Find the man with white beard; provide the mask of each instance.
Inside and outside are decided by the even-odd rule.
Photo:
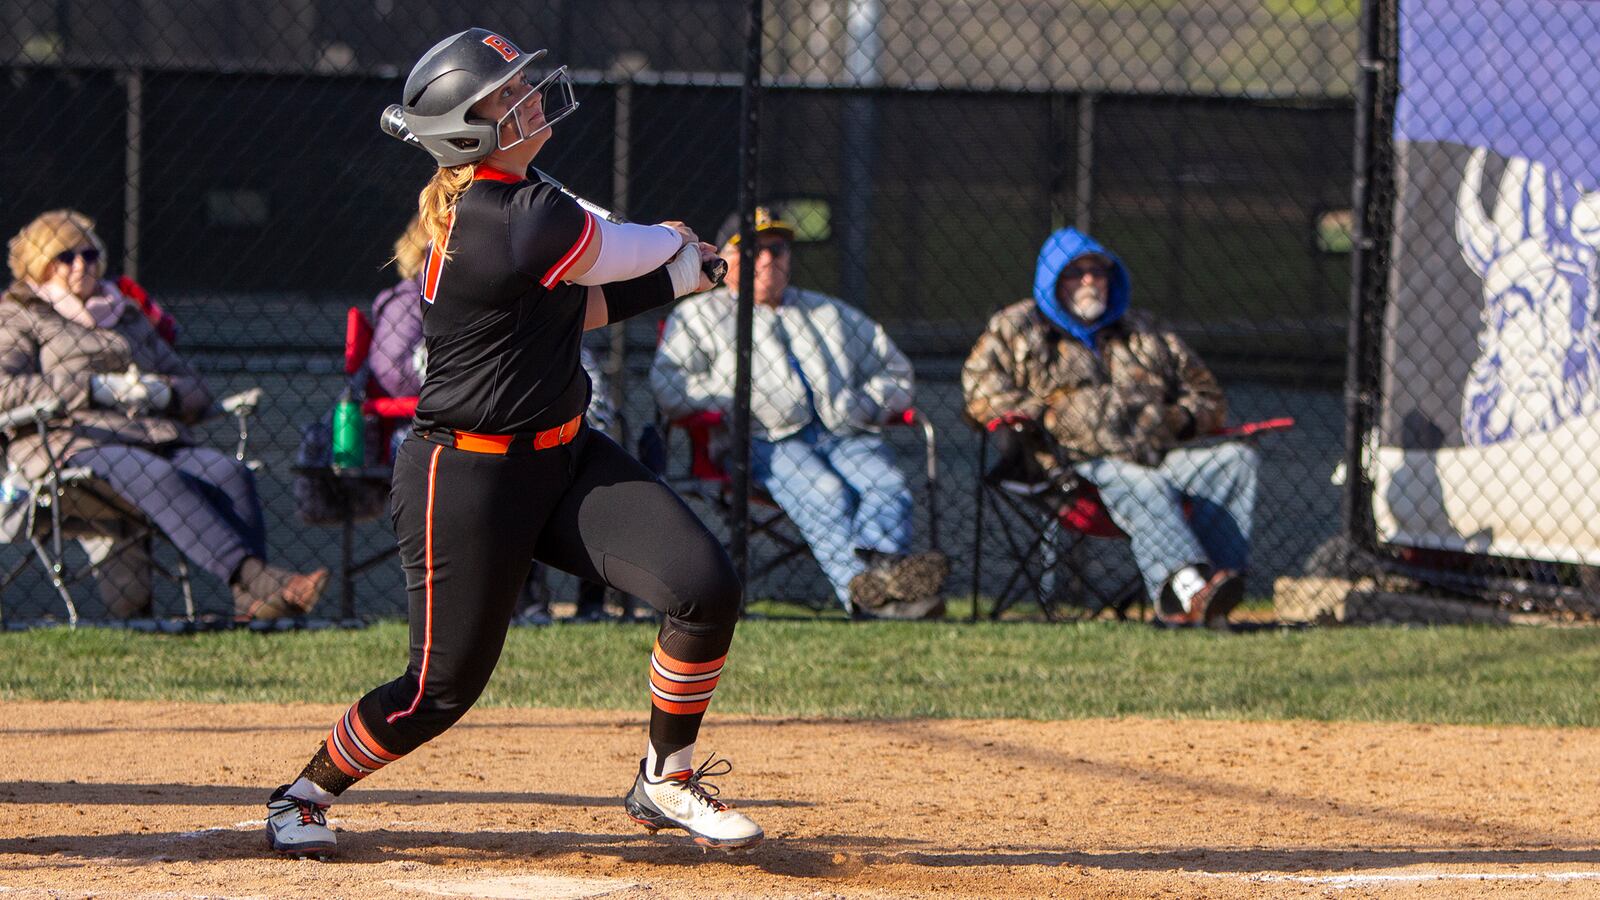
[[[1121,260],[1089,236],[1069,227],[1050,235],[1039,252],[1033,296],[996,312],[966,361],[962,375],[967,414],[976,426],[992,428],[1003,460],[1000,476],[1069,489],[1080,478],[1096,486],[1113,521],[1131,537],[1132,549],[1158,617],[1172,625],[1222,624],[1243,596],[1257,478],[1258,456],[1239,442],[1185,447],[1183,442],[1218,431],[1226,416],[1226,401],[1214,376],[1176,333],[1144,314],[1130,311],[1131,279]],[[1185,500],[1193,511],[1186,520]]]

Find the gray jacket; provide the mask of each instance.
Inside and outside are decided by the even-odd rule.
[[[14,284],[0,298],[0,412],[7,412],[42,400],[59,399],[64,411],[51,425],[48,445],[59,463],[79,450],[108,445],[153,446],[196,443],[187,424],[200,421],[214,401],[202,379],[159,335],[135,304],[129,303],[111,327],[87,327],[65,318],[23,284]],[[164,376],[172,389],[172,401],[164,413],[131,415],[120,408],[101,408],[92,403],[90,375],[123,373],[134,364],[144,373]],[[26,429],[9,441],[5,451],[8,464],[33,479],[41,476],[49,467],[40,436]]]
[[[789,287],[777,309],[759,306],[754,309],[752,368],[751,433],[756,439],[779,440],[798,432],[810,419],[805,387],[809,384],[821,424],[828,432],[839,435],[878,431],[892,416],[911,407],[913,400],[913,367],[879,324],[848,304],[825,294]],[[658,405],[671,419],[702,411],[733,412],[736,302],[725,287],[684,300],[670,314],[651,369],[651,386]],[[803,383],[787,355],[792,351],[805,377]]]

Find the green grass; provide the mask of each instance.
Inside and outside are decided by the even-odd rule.
[[[1512,628],[1334,629],[1230,635],[1199,632],[1165,632],[1138,625],[1001,623],[981,625],[752,620],[742,624],[715,708],[718,712],[815,717],[1021,717],[1047,719],[1128,715],[1240,719],[1308,719],[1600,726],[1600,630]],[[176,700],[218,702],[346,702],[399,671],[404,658],[405,626],[390,622],[357,632],[257,634],[238,632],[172,637],[93,629],[0,634],[0,700]],[[514,630],[484,704],[638,710],[644,702],[644,669],[654,629],[643,625],[562,626]]]

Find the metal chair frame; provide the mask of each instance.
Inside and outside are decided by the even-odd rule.
[[[657,424],[670,453],[672,431],[683,431],[688,439],[690,455],[687,471],[664,476],[668,483],[683,496],[698,499],[716,508],[726,521],[732,514],[732,476],[710,451],[710,431],[725,424],[723,415],[715,412],[704,412]],[[763,538],[777,545],[778,554],[750,573],[751,582],[765,577],[796,558],[811,555],[811,550],[790,519],[767,492],[751,482],[749,534],[753,538]],[[928,418],[913,408],[904,411],[889,421],[888,425],[915,427],[921,432],[925,451],[924,488],[929,515],[929,548],[939,550],[939,522],[936,490],[938,475],[936,430]],[[803,604],[818,614],[835,606],[830,597],[820,601],[808,601]]]
[[[1085,555],[1093,540],[1129,541],[1128,535],[1112,520],[1094,484],[1078,478],[1065,485],[1042,483],[1022,486],[994,479],[989,474],[990,435],[999,428],[1017,425],[1038,427],[1034,421],[1011,415],[988,423],[980,431],[979,465],[975,485],[975,527],[970,620],[978,620],[986,510],[995,516],[1015,568],[998,594],[989,615],[993,621],[1023,600],[1021,589],[1024,578],[1033,589],[1032,602],[1036,603],[1047,620],[1095,618],[1109,610],[1117,620],[1128,620],[1130,608],[1138,604],[1140,620],[1145,618],[1148,601],[1141,578],[1134,576],[1108,590],[1100,588],[1088,577]],[[1066,537],[1067,575],[1073,581],[1074,595],[1085,599],[1067,615],[1057,606],[1051,572],[1056,543]],[[1204,441],[1249,439],[1262,434],[1293,428],[1293,418],[1278,418],[1234,426],[1204,437]],[[1036,576],[1029,566],[1035,558],[1048,561]],[[1038,527],[1024,531],[1018,522],[1038,522]],[[1189,502],[1185,501],[1185,517],[1190,514]]]

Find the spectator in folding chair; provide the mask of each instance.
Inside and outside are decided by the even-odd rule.
[[[422,271],[429,251],[429,240],[419,215],[414,215],[394,246],[394,264],[401,281],[378,294],[372,305],[373,336],[368,358],[373,379],[388,397],[417,397],[426,373],[427,356],[423,333]],[[615,430],[616,417],[605,376],[587,347],[580,348],[580,363],[593,384],[586,420],[590,426],[619,441],[621,437]],[[536,563],[528,575],[521,600],[523,606],[514,622],[526,625],[544,625],[552,621],[541,567]],[[574,621],[589,622],[607,620],[604,585],[581,580]],[[395,449],[408,429],[401,428],[394,433]]]
[[[0,299],[0,409],[7,412],[41,401],[59,401],[64,410],[43,435],[31,432],[16,436],[6,447],[7,464],[31,480],[43,477],[53,464],[88,469],[151,520],[188,559],[230,584],[240,616],[271,618],[309,611],[319,598],[328,576],[326,568],[299,574],[266,563],[264,515],[248,465],[221,451],[197,445],[190,428],[212,408],[212,395],[202,380],[162,336],[142,305],[102,278],[106,252],[88,217],[71,210],[55,210],[37,217],[8,242],[8,262],[15,280]]]
[[[1186,441],[1218,431],[1226,416],[1226,400],[1213,374],[1173,330],[1130,308],[1131,278],[1122,261],[1089,236],[1069,227],[1051,234],[1039,252],[1033,296],[996,312],[971,352],[961,373],[967,416],[981,427],[995,421],[1035,422],[1040,428],[994,430],[1003,462],[1020,481],[1047,481],[1069,489],[1078,477],[1097,487],[1111,518],[1128,535],[1149,596],[1161,620],[1176,625],[1223,621],[1242,598],[1259,464],[1254,449],[1239,442],[1184,447]]]
[[[912,365],[879,324],[839,299],[790,285],[792,227],[758,206],[751,414],[752,475],[800,530],[846,611],[868,617],[931,618],[944,614],[942,587],[950,566],[938,551],[911,554],[913,498],[880,431],[886,422],[913,405]],[[657,404],[670,419],[713,410],[731,417],[736,357],[735,320],[739,262],[739,215],[730,215],[718,235],[718,247],[730,268],[725,286],[681,302],[670,314],[652,367],[651,382]]]

